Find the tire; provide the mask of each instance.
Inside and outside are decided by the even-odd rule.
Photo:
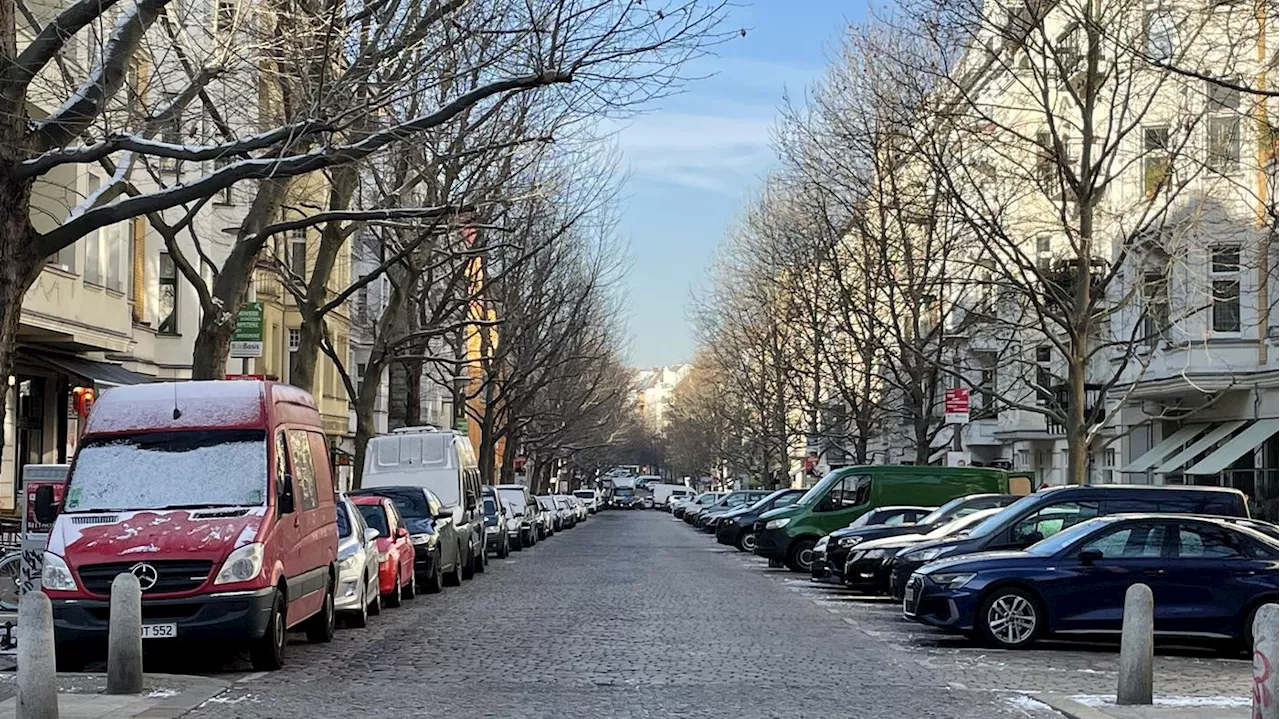
[[[368,614],[371,616],[377,616],[381,614],[382,610],[382,599],[381,594],[378,592],[375,581],[375,589],[373,593],[373,598],[369,603],[369,609]]]
[[[18,598],[20,593],[21,571],[21,553],[14,552],[0,559],[0,609],[14,611],[18,610]]]
[[[462,581],[461,554],[450,573],[443,575],[442,581],[446,585],[456,587],[461,585]]]
[[[1259,601],[1243,614],[1244,620],[1237,639],[1228,646],[1227,650],[1233,654],[1244,654],[1252,658],[1254,650],[1254,643],[1253,626],[1258,612],[1266,603],[1276,603],[1275,597]]]
[[[1031,591],[1017,587],[1008,586],[995,589],[982,602],[975,618],[975,628],[979,639],[989,646],[1010,649],[1024,649],[1032,646],[1042,632],[1045,619],[1044,612],[1038,599]]]
[[[350,612],[345,618],[345,623],[348,627],[355,628],[367,628],[369,612],[369,602],[366,594],[367,590],[367,581],[361,591],[361,596],[360,609],[355,612]]]
[[[488,561],[488,552],[483,550],[475,558],[473,574],[480,574],[486,572]]]
[[[274,594],[270,619],[262,638],[254,641],[250,648],[250,657],[253,668],[258,671],[274,671],[282,668],[286,641],[285,636],[285,605],[283,593],[278,590]]]
[[[756,543],[756,539],[754,531],[750,529],[744,529],[738,536],[735,542],[735,546],[741,551],[749,553],[753,553]]]
[[[405,599],[413,599],[417,597],[418,593],[416,582],[416,572],[411,571],[408,586],[403,590],[402,594]]]
[[[430,594],[437,594],[443,591],[444,581],[441,566],[441,559],[438,552],[433,563],[433,573],[425,582],[425,591]]]
[[[793,543],[788,553],[786,564],[791,571],[799,573],[807,573],[811,572],[813,549],[816,543],[813,539],[800,539]]]
[[[387,607],[396,608],[402,606],[402,590],[401,577],[398,570],[397,574],[392,592],[384,596],[384,602]]]
[[[336,630],[335,589],[333,581],[331,577],[326,580],[326,593],[320,610],[306,622],[306,636],[311,643],[328,643],[332,641]]]
[[[509,536],[504,538],[497,556],[501,559],[505,559],[509,556],[511,549],[510,540],[509,542]]]
[[[88,662],[88,658],[83,648],[66,645],[56,648],[55,655],[55,668],[57,672],[83,672]]]
[[[518,534],[515,542],[509,546],[509,551],[519,552],[522,551],[525,545],[524,536],[523,534]]]
[[[475,558],[469,544],[466,549],[467,558],[466,562],[462,565],[461,573],[462,579],[469,580],[473,578],[475,574]]]

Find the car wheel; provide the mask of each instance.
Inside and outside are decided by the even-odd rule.
[[[741,532],[737,538],[736,545],[739,550],[750,553],[754,551],[756,544],[756,537],[754,531],[747,529]]]
[[[432,574],[424,581],[426,593],[435,594],[443,592],[444,582],[441,565],[441,558],[438,551],[434,558]]]
[[[252,643],[250,650],[250,657],[253,668],[259,671],[272,671],[280,669],[283,665],[283,658],[286,640],[285,631],[284,596],[278,589],[273,595],[271,614],[267,626],[262,637]]]
[[[398,571],[397,572],[392,591],[384,597],[384,601],[387,607],[396,608],[402,606],[402,579]]]
[[[416,572],[411,571],[407,586],[403,592],[404,599],[415,599],[418,594],[416,583]]]
[[[327,643],[332,641],[336,629],[335,588],[332,578],[327,578],[326,583],[326,590],[321,609],[307,622],[306,635],[309,641],[313,643]]]
[[[791,547],[786,564],[791,571],[801,573],[810,573],[813,561],[813,549],[816,543],[813,539],[802,539],[795,542]]]
[[[345,622],[348,627],[355,628],[364,628],[367,626],[369,613],[369,605],[367,595],[367,582],[361,590],[361,595],[358,610],[350,613],[345,617]]]
[[[976,623],[980,638],[989,645],[1009,649],[1019,649],[1031,646],[1041,632],[1043,623],[1043,613],[1036,597],[1029,591],[1014,587],[1005,587],[993,591],[981,604]]]
[[[1238,639],[1227,650],[1234,654],[1238,652],[1252,657],[1254,650],[1254,640],[1253,627],[1258,613],[1264,604],[1276,602],[1274,598],[1257,603],[1244,614],[1244,622],[1238,635]]]
[[[452,570],[447,574],[443,576],[443,583],[448,586],[460,586],[462,582],[461,555],[460,553],[457,561],[456,561]]]
[[[503,538],[503,541],[498,554],[498,558],[505,559],[510,555],[511,548],[509,536]]]
[[[474,575],[486,572],[488,561],[488,556],[487,551],[481,550],[475,557]]]
[[[382,599],[375,580],[372,600],[368,603],[369,609],[368,614],[371,616],[377,616],[381,614],[382,608]],[[368,586],[368,582],[366,580],[366,587]]]
[[[511,551],[515,551],[518,552],[523,550],[525,543],[523,534],[518,534],[516,539],[514,543],[510,547]]]
[[[466,561],[462,563],[461,572],[462,579],[469,580],[475,575],[475,559],[469,544],[466,548]]]

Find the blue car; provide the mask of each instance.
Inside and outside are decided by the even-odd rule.
[[[1123,514],[1083,521],[1023,550],[966,555],[927,564],[911,575],[903,596],[903,614],[908,619],[970,634],[995,647],[1023,648],[1048,635],[1119,633],[1121,628],[1125,592],[1132,583],[1145,583],[1152,589],[1155,604],[1154,629],[1157,635],[1214,639],[1250,645],[1253,616],[1260,604],[1277,601],[1280,544],[1266,535],[1225,519],[1171,514]]]

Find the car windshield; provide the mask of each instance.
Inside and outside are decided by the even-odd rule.
[[[69,481],[63,509],[70,512],[235,506],[260,506],[266,503],[268,470],[265,434],[262,430],[202,430],[143,434],[130,437],[90,440],[79,449]]]
[[[615,491],[616,496],[623,497],[630,497],[634,494],[633,490],[626,488],[620,488]]]
[[[581,490],[573,492],[575,496],[584,499],[594,499],[594,492],[587,490]]]
[[[825,496],[830,488],[838,479],[840,470],[834,470],[826,475],[803,495],[793,504],[800,506],[810,506],[815,504]]]
[[[1002,508],[989,508],[955,519],[940,526],[924,535],[927,539],[937,539],[953,535],[963,534],[967,535],[969,529],[989,517],[999,512]]]
[[[486,516],[495,516],[497,513],[497,507],[496,503],[492,498],[486,497],[483,503],[483,509]]]
[[[511,516],[523,516],[524,512],[523,507],[513,502],[504,501],[504,507]]]
[[[933,524],[951,516],[956,507],[960,506],[967,501],[967,497],[959,497],[943,504],[917,521],[918,524]]]
[[[386,519],[386,514],[381,504],[359,504],[357,507],[368,526],[378,531],[381,536],[386,537],[390,536],[389,530]]]
[[[498,488],[497,491],[504,504],[513,507],[523,507],[526,503],[526,496],[523,490],[516,488]]]
[[[1051,556],[1056,554],[1085,536],[1099,529],[1102,525],[1111,524],[1114,518],[1099,518],[1092,520],[1087,520],[1066,528],[1043,540],[1029,547],[1024,551],[1039,556]]]
[[[537,499],[538,503],[545,509],[552,510],[556,508],[554,501],[550,497],[544,496],[538,496]]]
[[[1033,494],[1026,496],[1003,508],[1003,511],[993,514],[970,531],[968,537],[984,537],[997,531],[1003,527],[1006,516],[1015,516],[1021,513],[1024,508],[1038,504],[1042,499],[1040,495]]]
[[[344,538],[351,536],[352,532],[352,528],[348,514],[344,504],[340,502],[335,507],[339,537]]]

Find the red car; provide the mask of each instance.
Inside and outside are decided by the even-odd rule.
[[[368,526],[380,533],[376,540],[379,560],[379,590],[388,606],[393,607],[399,606],[402,598],[414,598],[417,592],[414,567],[415,551],[404,522],[391,500],[380,496],[352,496],[351,500],[360,512]]]

